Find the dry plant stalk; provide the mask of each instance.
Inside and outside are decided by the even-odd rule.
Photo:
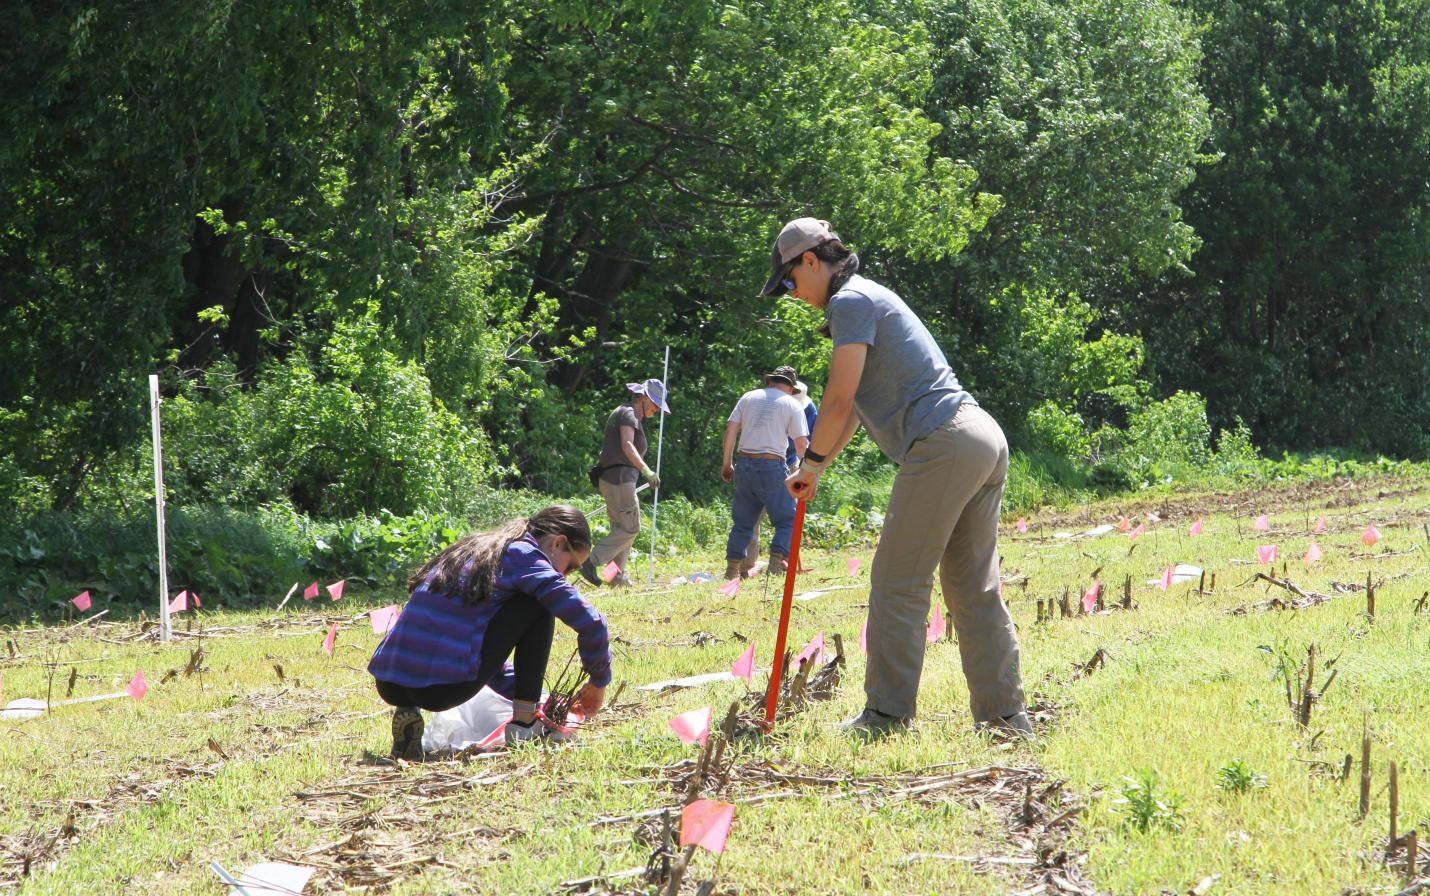
[[[1398,841],[1398,813],[1399,805],[1398,782],[1398,767],[1396,761],[1390,761],[1389,766],[1389,849],[1391,856],[1395,852]]]
[[[587,680],[584,671],[578,664],[573,671],[572,667],[578,655],[579,648],[573,651],[561,673],[548,687],[548,697],[542,708],[542,714],[550,724],[564,727],[577,693]]]
[[[1368,715],[1363,721],[1361,772],[1359,803],[1359,815],[1363,819],[1368,815],[1370,798],[1371,782],[1371,769],[1370,765],[1371,749],[1371,739],[1368,728]]]
[[[1125,610],[1132,610],[1132,583],[1131,576],[1127,575],[1124,581],[1122,607]]]
[[[1072,615],[1070,604],[1070,593],[1068,587],[1065,586],[1059,603],[1060,617],[1066,618]]]
[[[1366,583],[1366,615],[1368,620],[1373,622],[1375,618],[1375,589],[1372,577],[1372,573],[1368,571]]]

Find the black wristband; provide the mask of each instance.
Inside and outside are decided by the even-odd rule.
[[[824,463],[827,459],[826,455],[822,455],[816,452],[811,449],[807,449],[804,455],[805,460],[815,463]]]

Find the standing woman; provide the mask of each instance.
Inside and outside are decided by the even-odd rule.
[[[861,420],[883,453],[899,465],[871,569],[865,710],[844,727],[856,733],[877,734],[908,727],[916,712],[933,573],[938,566],[945,601],[956,632],[976,727],[1031,736],[1020,672],[1018,643],[1012,619],[999,594],[998,520],[1008,466],[1008,446],[999,426],[961,386],[925,325],[893,291],[859,275],[859,262],[826,221],[803,217],[785,225],[774,243],[771,275],[762,295],[788,294],[823,311],[834,349],[817,425],[801,467],[786,480],[796,498],[813,498],[821,475],[853,435]]]
[[[643,382],[626,384],[632,398],[611,411],[605,426],[601,451],[597,464],[590,472],[605,501],[610,525],[609,534],[596,545],[580,568],[581,575],[592,585],[598,587],[603,583],[597,572],[614,560],[624,577],[628,566],[630,549],[640,530],[640,511],[635,491],[637,479],[642,476],[655,488],[659,489],[660,479],[644,460],[648,445],[642,421],[656,412],[670,413],[664,384],[658,379],[649,379]],[[629,579],[617,578],[618,583]]]
[[[565,580],[590,553],[591,535],[585,515],[567,504],[546,507],[529,519],[516,519],[491,532],[470,535],[453,543],[427,562],[409,580],[410,599],[373,656],[368,667],[380,698],[394,707],[392,755],[421,761],[424,724],[420,710],[440,711],[461,705],[486,685],[513,700],[513,716],[505,731],[506,742],[568,739],[559,729],[548,725],[537,711],[557,617],[576,632],[581,663],[590,680],[576,696],[587,717],[600,710],[612,674],[608,627],[604,618]]]

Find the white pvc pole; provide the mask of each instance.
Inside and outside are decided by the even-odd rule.
[[[156,517],[157,528],[159,585],[161,631],[161,641],[169,641],[171,637],[171,623],[169,614],[165,525],[165,502],[164,498],[159,384],[157,374],[149,376]]]
[[[657,541],[657,523],[659,492],[659,486],[654,489],[653,500],[652,523],[649,576],[649,581],[653,584],[655,577],[655,561]],[[656,470],[658,481],[660,476],[663,438],[664,419],[666,415],[662,411],[658,431],[657,460]],[[665,386],[665,393],[668,404],[670,395],[669,380],[669,369],[670,347],[666,345],[662,381]]]

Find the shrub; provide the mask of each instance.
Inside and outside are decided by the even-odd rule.
[[[1217,770],[1217,786],[1222,789],[1233,793],[1244,794],[1254,789],[1264,788],[1268,785],[1266,775],[1253,769],[1245,760],[1237,759]]]
[[[1184,818],[1180,812],[1181,800],[1176,794],[1159,792],[1159,784],[1155,771],[1144,771],[1133,777],[1123,776],[1122,797],[1113,802],[1122,806],[1125,813],[1124,824],[1142,834],[1159,827],[1174,831],[1180,830]]]

